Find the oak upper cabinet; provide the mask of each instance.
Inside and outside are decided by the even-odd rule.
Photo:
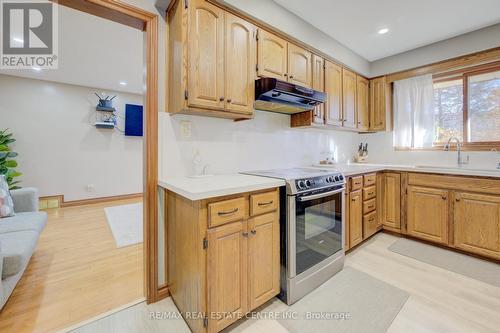
[[[356,98],[357,120],[357,127],[359,131],[365,131],[369,130],[369,81],[366,79],[356,74]]]
[[[247,290],[248,278],[247,260],[248,258],[246,222],[240,221],[213,228],[208,230],[208,245],[209,243],[207,258],[207,274],[209,289],[208,305],[211,313],[228,314],[220,317],[210,317],[208,323],[210,332],[216,332],[220,331],[235,321],[239,317],[243,316],[248,310]]]
[[[199,0],[195,0],[190,4],[189,13],[188,45],[189,58],[188,81],[188,106],[192,107],[218,109],[223,109],[225,102],[224,96],[225,92],[224,65],[224,33],[225,27],[224,18],[225,14],[224,10],[205,1]]]
[[[360,243],[363,239],[363,212],[362,207],[363,203],[362,194],[362,190],[357,190],[349,193],[349,247],[351,248],[355,246]]]
[[[244,20],[229,13],[226,13],[225,44],[225,83],[225,94],[226,102],[225,109],[229,111],[247,113],[252,114],[255,90],[254,87],[256,59],[255,53],[256,49],[255,37],[256,31],[256,27]]]
[[[356,74],[344,68],[343,67],[342,72],[343,112],[343,127],[350,128],[357,128],[356,98]]]
[[[288,57],[287,53],[288,43],[287,41],[279,37],[259,28],[258,33],[257,54],[258,76],[263,77],[269,77],[287,81],[288,65]]]
[[[442,244],[448,244],[448,231],[449,197],[448,190],[409,185],[408,187],[407,204],[407,234],[422,239]]]
[[[342,92],[342,67],[335,64],[325,59],[325,81],[324,90],[327,95],[327,99],[325,105],[325,122],[327,125],[342,126],[342,122],[343,114],[342,109],[343,105]]]
[[[370,91],[369,96],[370,100],[369,107],[370,114],[369,121],[369,127],[370,131],[382,131],[386,130],[386,115],[391,113],[391,88],[390,84],[386,83],[385,77],[381,77],[370,80]]]
[[[324,68],[325,66],[325,62],[323,58],[314,54],[312,56],[312,89],[323,92],[325,91],[325,72]],[[313,118],[313,122],[319,124],[324,124],[324,110],[325,106],[323,102],[322,104],[314,108]]]
[[[168,112],[173,113],[195,114],[236,119],[252,118],[253,114],[254,87],[256,54],[256,29],[251,23],[239,18],[204,0],[194,0],[187,2],[177,0],[168,12],[168,90]]]
[[[500,259],[500,196],[496,195],[475,194],[462,192],[455,192],[454,211],[454,247],[474,253]]]
[[[288,82],[302,86],[311,88],[312,84],[312,53],[302,48],[291,43],[288,43]]]
[[[401,228],[400,206],[401,202],[401,175],[398,173],[391,173],[387,172],[381,174],[380,189],[378,190],[379,194],[379,200],[381,208],[380,216],[382,225],[386,228],[397,230]]]
[[[280,263],[279,218],[276,212],[272,212],[249,219],[248,224],[248,252],[249,254],[248,293],[250,309],[255,309],[269,300],[280,292],[280,287],[279,283],[280,275]]]

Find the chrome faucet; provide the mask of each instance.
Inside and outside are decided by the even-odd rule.
[[[462,157],[461,152],[462,145],[460,141],[457,137],[451,137],[445,145],[444,147],[444,151],[448,151],[450,150],[451,142],[453,139],[456,143],[457,151],[458,155],[457,158],[457,162],[458,166],[469,163],[469,157],[468,155],[466,161],[464,161]]]

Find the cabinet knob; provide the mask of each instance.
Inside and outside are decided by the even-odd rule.
[[[245,237],[248,237],[248,232],[244,232],[241,234]]]
[[[445,200],[448,198],[446,196],[442,196],[442,199]]]
[[[290,75],[290,79],[293,79],[293,75]]]
[[[224,101],[225,97],[224,99],[224,96],[220,97],[219,99],[221,102]]]
[[[227,102],[230,103],[232,102],[232,99],[227,99]]]
[[[257,232],[256,230],[251,230],[251,232],[254,236]]]
[[[284,77],[287,77],[289,75],[286,73],[285,72]]]
[[[456,197],[455,199],[458,203],[461,199],[459,197]]]

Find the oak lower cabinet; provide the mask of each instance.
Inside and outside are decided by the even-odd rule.
[[[454,192],[454,246],[465,251],[500,259],[500,196],[496,195],[490,195],[462,192]]]
[[[363,213],[362,208],[363,204],[362,197],[362,190],[357,190],[349,193],[349,248],[353,247],[362,242],[363,238]]]
[[[346,200],[346,207],[345,246],[345,250],[351,249],[382,229],[377,209],[377,173],[371,173],[348,177],[347,181]]]
[[[448,244],[448,229],[449,197],[448,190],[439,189],[415,186],[408,186],[408,190],[407,203],[408,207],[407,216],[407,235],[442,244]]]
[[[168,86],[168,111],[173,114],[178,113],[194,114],[237,119],[251,118],[253,114],[254,88],[256,56],[256,27],[244,20],[205,0],[194,0],[187,2],[177,0],[168,12],[169,40],[168,71],[169,75]]]
[[[399,232],[401,228],[401,173],[385,172],[380,174],[379,193],[380,215],[381,222],[384,228],[393,231]]]
[[[280,293],[280,264],[279,195],[278,188],[223,197],[192,201],[170,191],[166,195],[167,273],[167,286],[176,305],[190,328],[194,332],[219,332],[248,313]],[[192,316],[193,312],[202,315]]]

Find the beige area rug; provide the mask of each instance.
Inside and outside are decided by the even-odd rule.
[[[278,322],[289,331],[295,333],[324,333],[328,332],[343,333],[382,333],[386,331],[409,297],[408,293],[402,290],[355,269],[346,266],[342,271],[318,288],[288,308]],[[295,318],[291,318],[293,314],[297,314]]]

